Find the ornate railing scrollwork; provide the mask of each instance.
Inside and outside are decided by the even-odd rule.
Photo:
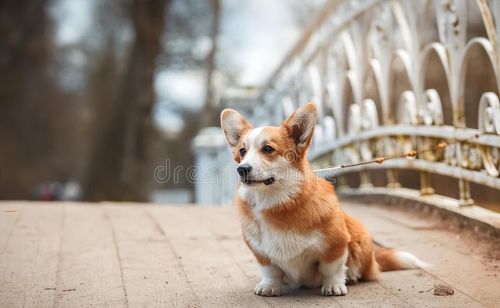
[[[435,148],[439,144],[448,143],[446,147],[423,152],[412,159],[398,158],[379,164],[372,164],[337,170],[337,174],[353,172],[361,172],[361,189],[370,185],[369,171],[378,169],[387,171],[388,187],[399,188],[397,169],[408,169],[420,172],[420,191],[422,196],[434,194],[430,175],[438,174],[458,179],[461,205],[472,204],[469,183],[474,182],[500,191],[500,104],[498,95],[500,88],[500,0],[425,0],[420,1],[400,0],[366,0],[362,1],[346,1],[321,22],[316,23],[287,57],[262,90],[253,115],[257,122],[269,120],[277,124],[299,105],[311,100],[318,104],[319,118],[310,157],[317,167],[325,168],[341,164],[361,162],[384,156],[396,156],[409,151]],[[471,74],[478,56],[483,56],[492,75],[477,78]],[[480,88],[487,81],[495,85],[491,90]]]

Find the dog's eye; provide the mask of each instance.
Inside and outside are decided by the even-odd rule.
[[[246,152],[247,152],[245,148],[241,148],[239,151],[240,154],[243,158],[245,156]]]
[[[263,147],[262,150],[264,153],[269,154],[273,152],[274,150],[271,146],[267,145]]]

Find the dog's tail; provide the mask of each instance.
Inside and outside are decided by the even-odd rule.
[[[409,252],[401,251],[397,251],[392,249],[379,247],[375,247],[375,258],[378,264],[381,271],[391,271],[409,269],[427,268],[430,265],[420,260],[415,256]]]

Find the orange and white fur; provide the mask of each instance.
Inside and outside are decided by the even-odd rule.
[[[370,236],[361,223],[347,214],[341,209],[332,184],[325,180],[314,175],[306,158],[306,154],[312,138],[316,121],[316,107],[311,102],[300,108],[278,127],[265,127],[253,128],[237,111],[230,109],[224,110],[221,115],[221,124],[235,160],[238,164],[240,179],[236,200],[241,216],[243,236],[246,243],[255,256],[260,266],[262,279],[255,288],[255,294],[263,296],[279,296],[284,283],[292,288],[303,286],[310,287],[321,287],[321,295],[327,296],[347,294],[346,281],[374,280],[381,271],[418,268],[424,264],[409,253],[374,247]]]

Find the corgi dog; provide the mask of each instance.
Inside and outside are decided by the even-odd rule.
[[[236,110],[226,109],[221,113],[221,125],[234,159],[238,163],[237,170],[240,180],[235,201],[241,215],[242,231],[244,240],[254,255],[261,269],[262,278],[255,288],[255,294],[263,296],[279,296],[284,285],[292,289],[303,286],[313,288],[321,286],[321,296],[338,296],[347,294],[346,282],[367,281],[375,279],[380,271],[421,268],[424,264],[410,253],[381,248],[375,248],[370,235],[360,222],[348,215],[341,209],[332,184],[326,180],[315,175],[306,157],[312,138],[316,122],[316,106],[312,103],[308,103],[297,110],[277,128],[272,126],[253,128]]]

